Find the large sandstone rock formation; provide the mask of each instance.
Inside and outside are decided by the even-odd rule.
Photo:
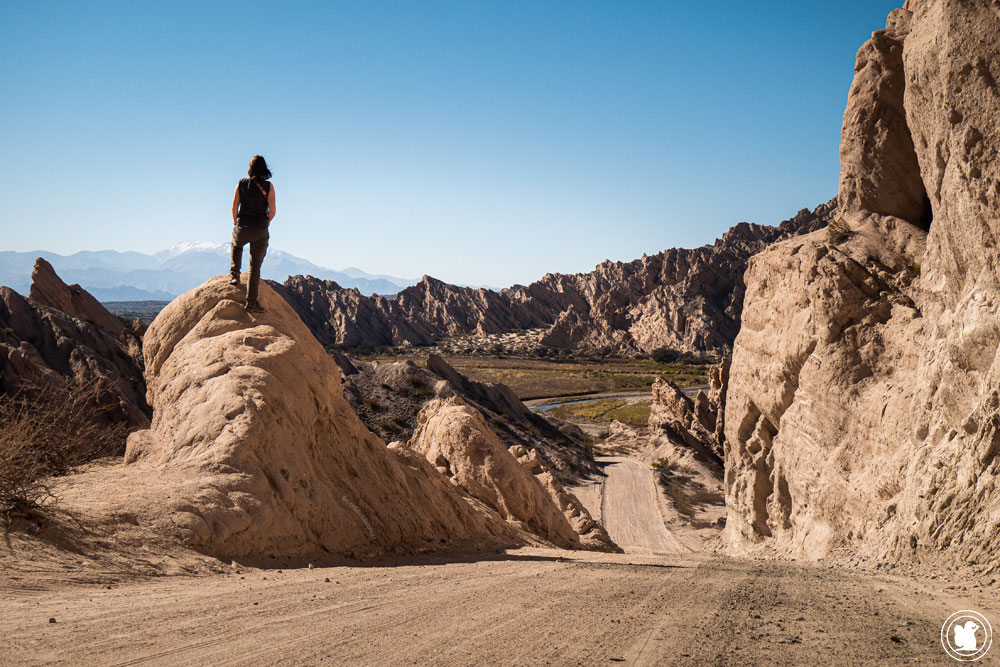
[[[366,297],[356,290],[341,289],[336,283],[303,276],[290,277],[283,285],[273,284],[325,346],[428,345],[455,334],[487,334],[534,328],[546,329],[539,342],[545,346],[574,349],[594,349],[632,353],[666,347],[691,352],[728,352],[739,329],[744,289],[742,277],[748,258],[774,242],[824,227],[835,212],[833,201],[810,211],[804,210],[775,228],[740,222],[713,244],[694,249],[673,249],[629,262],[604,262],[587,274],[549,274],[531,285],[510,287],[499,292],[455,286],[427,277],[389,299],[380,296]]]
[[[150,480],[146,498],[170,498],[154,521],[157,531],[173,535],[204,552],[227,557],[249,557],[267,554],[300,555],[321,551],[357,555],[449,548],[478,549],[548,540],[550,531],[540,536],[509,522],[488,504],[470,502],[420,455],[399,444],[390,447],[364,427],[341,393],[340,369],[288,305],[270,287],[262,286],[260,298],[266,312],[251,317],[240,307],[240,292],[221,276],[180,297],[164,309],[146,332],[144,347],[150,400],[155,410],[151,428],[130,435],[125,462],[143,468],[141,477]],[[548,515],[559,513],[551,499],[532,508]],[[464,469],[475,470],[474,461]]]
[[[66,286],[43,259],[37,259],[29,299],[6,287],[0,287],[0,394],[14,395],[23,390],[46,389],[61,392],[77,387],[95,388],[102,419],[140,426],[148,422],[150,409],[145,400],[146,388],[142,370],[141,340],[138,334],[108,312],[90,295],[77,286]]]
[[[578,537],[580,545],[588,549],[619,552],[620,548],[613,542],[603,526],[594,520],[584,504],[572,493],[567,490],[549,465],[542,457],[537,449],[529,449],[519,444],[509,448],[510,453],[515,457],[519,464],[531,473],[547,492],[568,521]]]
[[[751,259],[746,275],[747,292],[742,328],[735,344],[726,409],[727,540],[732,550],[814,557],[842,554],[860,558],[934,561],[949,565],[972,564],[989,570],[1000,565],[1000,493],[995,482],[1000,471],[1000,322],[1000,249],[1000,14],[991,3],[919,0],[891,13],[886,27],[860,48],[844,121],[839,218],[828,229],[781,243]]]

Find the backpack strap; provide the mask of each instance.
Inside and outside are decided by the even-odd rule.
[[[255,180],[251,179],[263,196],[264,196],[266,200],[268,196],[268,194],[265,190],[260,184],[260,183]]]

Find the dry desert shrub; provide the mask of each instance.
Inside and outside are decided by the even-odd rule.
[[[110,408],[100,400],[103,393],[98,383],[86,386],[26,388],[15,395],[0,395],[0,523],[7,527],[14,518],[44,519],[46,507],[51,507],[56,501],[47,482],[51,477],[65,474],[74,466],[104,455],[120,454],[130,429],[126,424],[109,423],[105,416]]]
[[[904,484],[904,475],[903,471],[897,471],[880,481],[876,489],[878,496],[885,500],[891,499],[897,495],[903,490]]]
[[[850,228],[846,223],[838,219],[830,223],[827,228],[827,237],[829,242],[833,244],[838,245],[849,238],[853,234]]]

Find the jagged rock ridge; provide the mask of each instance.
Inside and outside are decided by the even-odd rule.
[[[366,297],[356,290],[342,289],[334,282],[303,276],[290,277],[283,285],[272,284],[304,320],[314,334],[325,346],[429,345],[449,336],[472,333],[481,335],[522,329],[545,328],[539,343],[548,347],[600,350],[629,353],[648,352],[662,346],[690,352],[728,353],[739,329],[744,290],[742,278],[748,258],[775,242],[824,227],[835,213],[834,201],[805,211],[775,227],[740,222],[712,244],[694,249],[672,249],[629,262],[604,262],[588,274],[550,274],[527,286],[518,285],[498,291],[452,286],[425,275],[418,284],[401,290],[393,300],[380,296]]]
[[[90,295],[77,285],[67,286],[56,274],[49,263],[40,258],[35,262],[29,299],[6,287],[0,287],[0,394],[15,395],[19,392],[46,388],[61,392],[76,387],[95,387],[104,419],[140,426],[148,422],[150,411],[145,399],[146,388],[143,374],[140,325],[129,326],[108,312]]]
[[[557,545],[567,548],[580,548],[585,543],[592,548],[611,550],[614,546],[606,532],[594,522],[586,509],[575,496],[567,492],[535,450],[530,451],[519,445],[507,449],[497,436],[487,425],[479,411],[466,404],[461,398],[454,396],[449,398],[434,398],[425,405],[418,416],[418,428],[409,442],[409,447],[423,454],[438,471],[467,495],[485,504],[505,519],[527,526],[530,531]]]

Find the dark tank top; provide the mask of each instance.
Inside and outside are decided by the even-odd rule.
[[[239,191],[239,208],[237,214],[237,225],[245,227],[268,227],[267,208],[267,198],[257,186],[258,182],[263,189],[265,193],[270,193],[271,185],[268,181],[255,181],[249,178],[244,178],[239,181],[238,187]]]

